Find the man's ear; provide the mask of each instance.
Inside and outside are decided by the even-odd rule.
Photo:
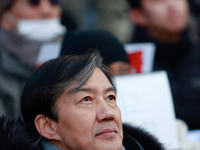
[[[134,23],[135,24],[139,26],[145,27],[146,25],[146,20],[144,15],[141,9],[137,8],[133,8],[135,9],[131,9],[130,15],[131,19]]]
[[[55,121],[44,116],[45,115],[40,114],[36,116],[35,121],[35,126],[40,135],[41,135],[47,139],[52,140],[60,140],[60,136],[59,136],[55,126]]]

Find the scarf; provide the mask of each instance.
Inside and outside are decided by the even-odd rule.
[[[0,29],[0,43],[1,47],[2,47],[18,60],[27,67],[31,69],[35,68],[35,64],[39,51],[41,44],[40,42],[30,40],[24,37],[23,37],[17,33],[13,31],[6,31],[1,28]]]

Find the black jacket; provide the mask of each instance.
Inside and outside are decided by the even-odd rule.
[[[200,102],[200,46],[197,42],[196,45],[191,39],[189,35],[189,29],[182,33],[182,37],[179,41],[175,43],[165,42],[153,38],[148,34],[144,28],[136,27],[135,34],[132,43],[145,42],[153,42],[156,46],[156,50],[154,63],[153,68],[154,71],[160,70],[164,70],[167,72],[171,88],[175,109],[176,117],[181,119],[185,121],[188,125],[190,129],[200,129],[200,108],[199,110]]]
[[[123,128],[124,134],[123,144],[126,149],[127,150],[141,150],[140,146],[145,150],[164,150],[164,149],[161,143],[159,143],[157,139],[149,133],[140,128],[134,127],[127,124],[123,124]]]
[[[1,118],[0,116],[0,149],[3,150],[43,150],[41,146],[37,144],[34,144],[30,138],[28,138],[28,136],[26,133],[25,128],[25,124],[20,116],[14,119],[7,117],[2,116]]]
[[[6,117],[2,116],[4,117],[0,117],[0,149],[3,150],[43,150],[42,146],[41,146],[40,142],[35,142],[35,141],[34,137],[30,137],[26,132],[25,128],[25,124],[21,117],[13,118]],[[138,128],[132,127],[128,125],[124,124],[123,126],[124,130],[124,137],[123,144],[126,149],[127,150],[141,150],[141,146],[144,150],[164,150],[164,149],[161,144],[157,141],[158,140],[148,133]]]

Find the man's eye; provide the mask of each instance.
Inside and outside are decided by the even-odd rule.
[[[116,99],[114,95],[111,95],[107,97],[107,100],[115,100]]]
[[[83,101],[91,101],[93,99],[90,97],[86,97],[81,100]]]

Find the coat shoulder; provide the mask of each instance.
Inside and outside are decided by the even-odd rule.
[[[127,133],[130,137],[134,138],[143,148],[145,150],[164,150],[164,149],[163,145],[159,142],[157,138],[156,138],[148,132],[141,128],[132,126],[128,124],[123,124],[123,131]]]
[[[1,150],[33,150],[37,149],[38,150],[42,150],[41,146],[38,146],[38,145],[31,142],[29,138],[28,140],[28,136],[26,133],[25,124],[22,118],[20,117],[12,118],[3,116],[1,117],[0,118],[0,144]]]

